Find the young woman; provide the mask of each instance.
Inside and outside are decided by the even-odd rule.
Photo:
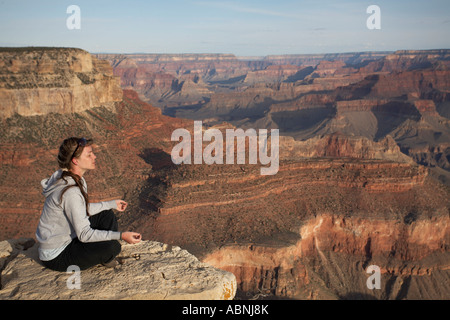
[[[39,243],[39,257],[45,266],[56,271],[67,271],[68,266],[77,265],[82,271],[100,263],[111,268],[118,264],[115,258],[121,251],[121,245],[117,240],[121,239],[131,244],[140,242],[141,234],[132,232],[119,232],[116,218],[112,209],[124,211],[128,204],[122,200],[114,200],[96,203],[90,203],[88,198],[86,181],[83,176],[86,171],[95,169],[95,156],[92,150],[92,140],[72,137],[65,140],[60,147],[58,157],[58,164],[61,169],[55,172],[50,178],[42,180],[43,193],[46,198],[36,233],[36,237]]]

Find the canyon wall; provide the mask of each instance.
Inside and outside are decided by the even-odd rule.
[[[234,273],[238,280],[240,292],[245,293],[243,297],[262,296],[293,297],[303,299],[448,299],[449,284],[446,280],[450,268],[448,251],[449,237],[449,216],[444,216],[404,223],[377,218],[368,219],[341,216],[331,213],[320,215],[305,222],[298,230],[300,240],[288,246],[276,246],[256,244],[232,245],[221,248],[206,256],[203,260],[220,268]],[[370,274],[368,267],[373,265],[380,267],[380,289],[370,289],[367,285]]]
[[[53,112],[58,113],[70,113],[79,112],[104,105],[110,105],[115,102],[121,101],[122,93],[119,81],[113,74],[111,68],[105,61],[99,60],[84,50],[69,48],[65,49],[53,48],[20,48],[16,49],[2,48],[0,52],[0,98],[2,105],[0,112],[0,117],[6,118],[11,116],[15,113],[25,116],[41,115]]]
[[[447,282],[443,281],[448,275],[449,265],[448,249],[450,239],[448,189],[438,184],[429,176],[426,168],[418,165],[398,150],[398,146],[388,148],[389,142],[372,144],[363,138],[344,142],[333,136],[314,141],[300,142],[299,151],[308,142],[324,153],[312,155],[306,147],[304,157],[293,151],[283,153],[278,174],[271,176],[260,176],[259,165],[214,165],[206,166],[184,165],[168,170],[155,170],[151,186],[159,180],[164,187],[157,190],[149,187],[146,191],[149,206],[158,211],[134,221],[131,225],[146,236],[152,236],[169,243],[177,243],[199,256],[202,260],[237,275],[238,297],[245,299],[260,297],[277,297],[307,299],[446,299],[448,290]],[[369,290],[366,285],[367,276],[366,270],[369,265],[377,265],[381,268],[383,288],[378,291]],[[351,146],[358,146],[352,150],[366,150],[362,159],[350,154]],[[336,153],[338,145],[343,149]]]
[[[370,62],[386,56],[389,52],[367,52],[365,53],[331,54],[317,55],[295,55],[256,57],[237,57],[231,54],[120,54],[97,54],[96,58],[108,60],[114,69],[114,74],[121,78],[121,84],[123,88],[136,90],[141,99],[163,109],[204,104],[217,93],[227,93],[239,91],[255,84],[287,81],[291,83],[303,78],[310,72],[310,68],[331,60],[343,62],[342,68],[347,64],[351,65]],[[345,75],[352,68],[346,68]]]

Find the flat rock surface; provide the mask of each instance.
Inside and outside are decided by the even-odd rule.
[[[39,262],[37,246],[31,239],[22,239],[18,240],[8,240],[0,242],[0,259],[1,279],[0,300],[15,299],[31,300],[44,299],[48,300],[65,299],[129,299],[182,300],[186,299],[195,300],[233,299],[236,292],[236,278],[232,273],[218,269],[200,261],[194,256],[181,248],[151,241],[144,241],[135,245],[130,245],[122,242],[122,251],[118,257],[120,264],[114,268],[109,268],[99,265],[82,271],[78,274],[74,272],[58,272],[47,269]],[[79,283],[79,289],[76,288]]]

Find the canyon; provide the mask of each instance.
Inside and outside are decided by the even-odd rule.
[[[132,55],[92,54],[79,49],[59,48],[3,48],[0,52],[1,154],[0,239],[33,238],[43,203],[39,181],[55,172],[58,146],[67,135],[94,138],[98,169],[86,174],[92,201],[122,198],[129,202],[129,210],[118,214],[120,228],[141,232],[144,239],[181,247],[194,254],[201,261],[235,274],[237,287],[236,299],[449,299],[449,173],[449,50],[350,53],[344,54],[274,56],[254,58],[216,54],[179,55],[141,54]],[[177,142],[171,140],[171,133],[180,127],[193,133],[195,120],[203,120],[204,130],[212,128],[224,132],[228,128],[280,129],[279,170],[275,175],[260,175],[261,164],[173,164],[170,153]],[[369,265],[378,265],[381,271],[381,289],[370,290],[366,285]]]
[[[433,174],[445,183],[450,184],[449,113],[450,98],[449,93],[449,62],[450,50],[439,50],[351,53],[340,54],[271,56],[255,58],[228,55],[96,55],[111,62],[115,76],[120,77],[122,87],[136,91],[142,100],[160,108],[164,114],[203,122],[208,125],[216,125],[225,121],[241,128],[256,128],[279,129],[281,135],[291,136],[298,140],[306,140],[317,136],[338,132],[348,135],[364,136],[372,140],[380,140],[390,135],[404,152],[418,163],[428,166]]]

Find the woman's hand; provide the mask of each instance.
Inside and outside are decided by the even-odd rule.
[[[123,232],[122,235],[121,239],[125,241],[130,244],[135,244],[140,242],[141,240],[141,234],[134,232]]]
[[[126,207],[127,207],[128,203],[123,200],[116,200],[117,210],[121,212],[125,211]]]

